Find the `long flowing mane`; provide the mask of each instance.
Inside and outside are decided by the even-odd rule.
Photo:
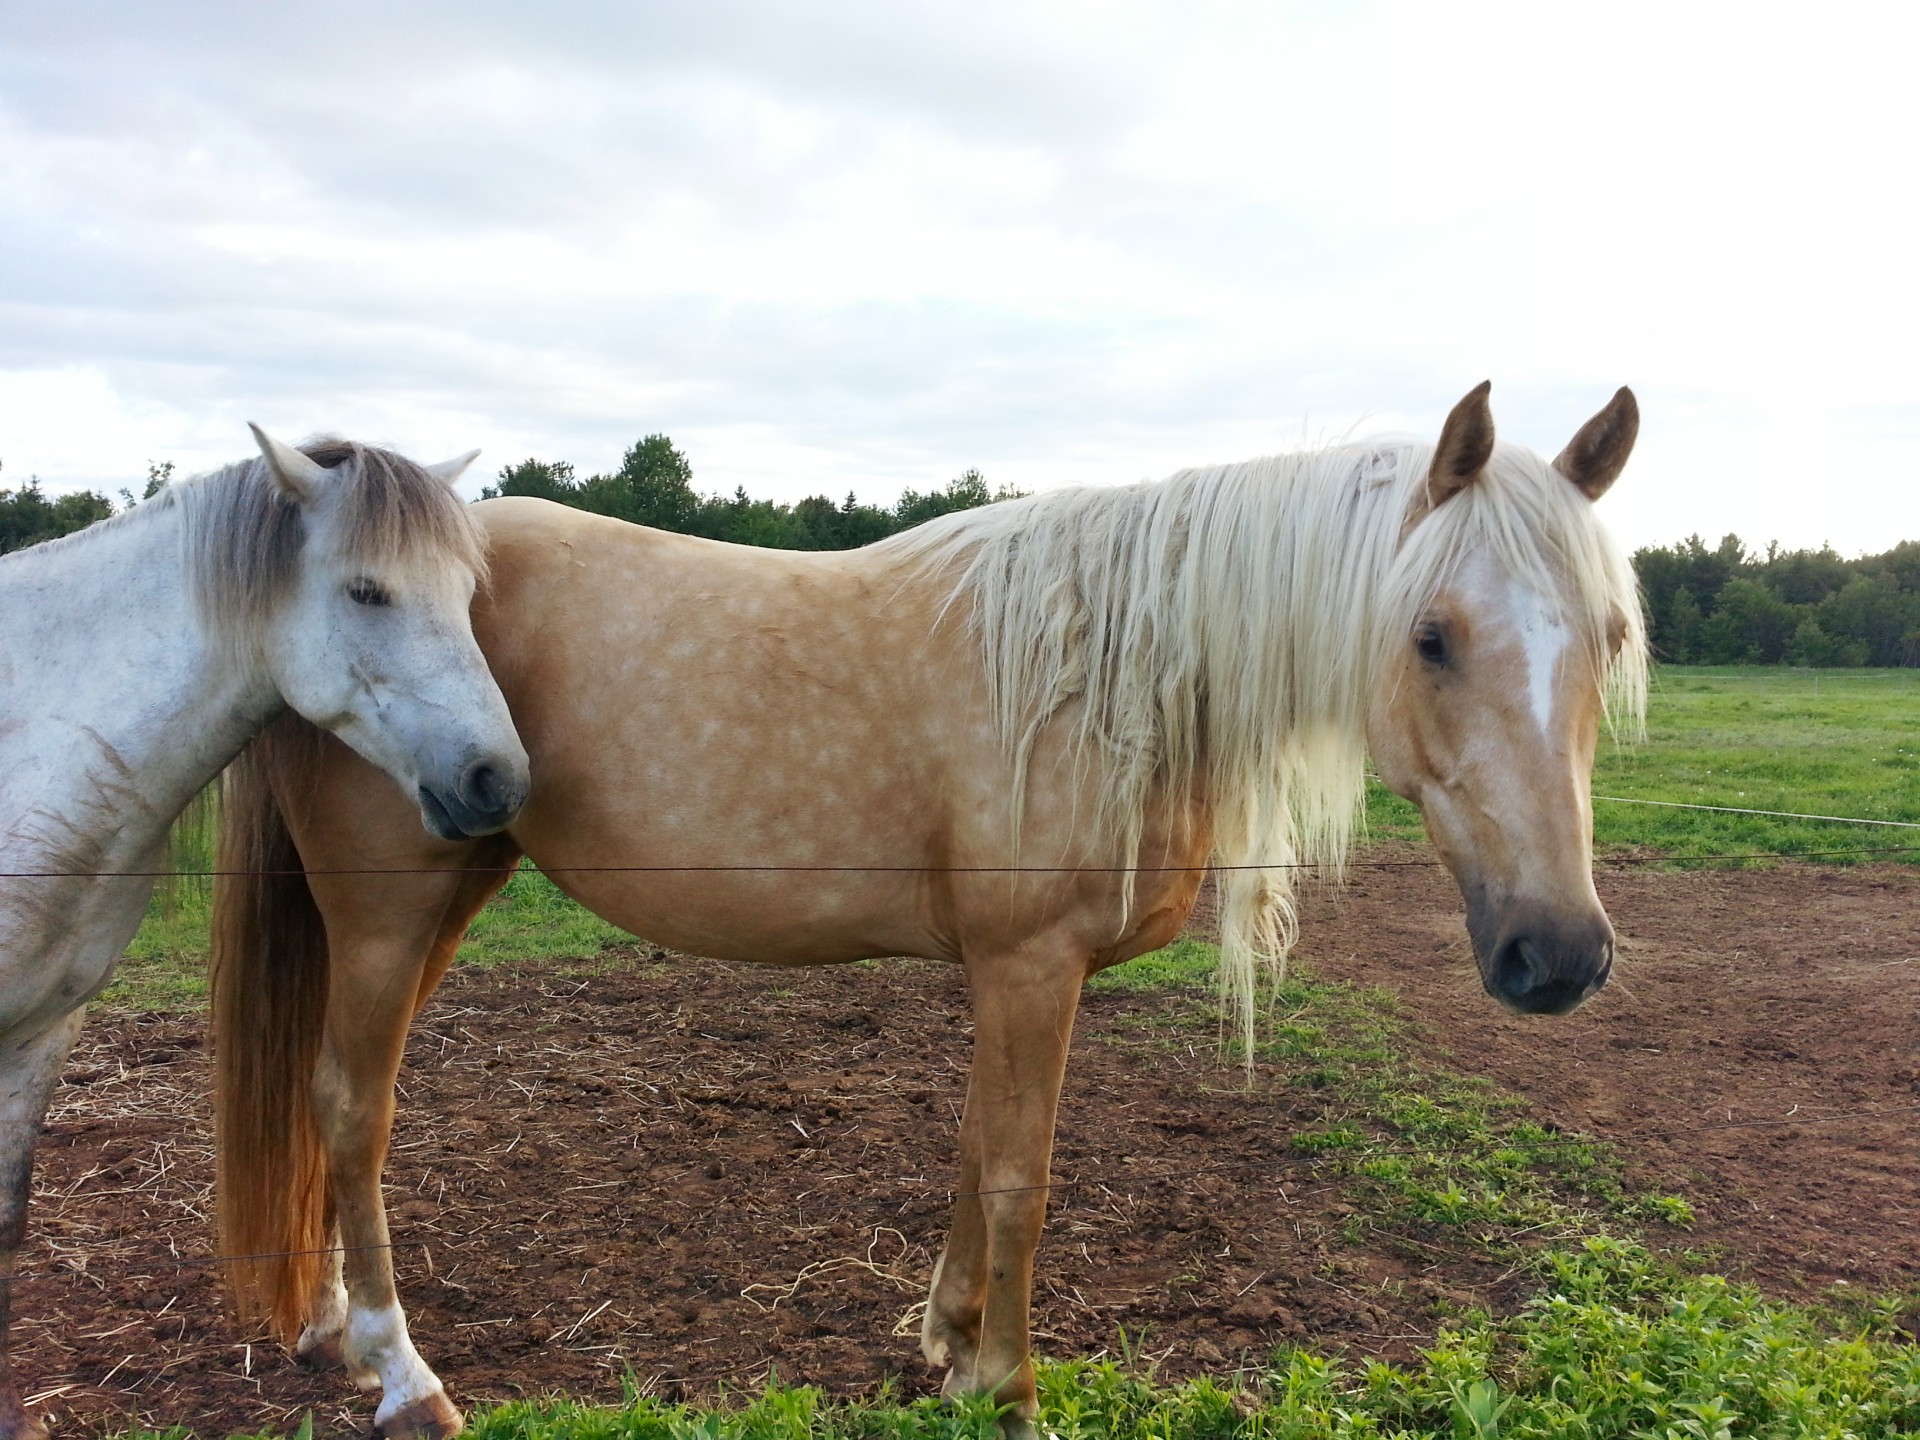
[[[135,508],[77,533],[19,551],[21,556],[54,554],[86,544],[98,534],[149,524],[170,512],[180,519],[184,555],[201,621],[208,633],[243,651],[257,641],[261,628],[296,581],[309,529],[302,511],[274,480],[264,459],[254,458],[175,482]],[[299,447],[319,465],[340,471],[340,486],[331,499],[333,543],[343,561],[413,569],[458,564],[485,578],[486,560],[484,534],[451,488],[415,462],[388,450],[328,436]]]
[[[1294,937],[1293,880],[1300,869],[1337,875],[1364,815],[1367,710],[1383,665],[1465,557],[1481,551],[1542,594],[1567,596],[1570,618],[1608,698],[1609,725],[1635,735],[1645,710],[1646,660],[1641,606],[1631,566],[1575,487],[1527,449],[1499,445],[1485,477],[1406,530],[1422,499],[1433,446],[1391,439],[1185,471],[1166,480],[1122,487],[1062,489],[944,517],[883,544],[933,571],[957,574],[948,607],[966,618],[981,642],[993,717],[1017,768],[1012,823],[1017,845],[1027,760],[1040,729],[1064,714],[1077,764],[1097,767],[1104,780],[1096,841],[1117,849],[1125,866],[1162,863],[1140,853],[1142,831],[1155,796],[1197,792],[1210,811],[1221,911],[1222,987],[1250,1044],[1260,969],[1280,967]]]

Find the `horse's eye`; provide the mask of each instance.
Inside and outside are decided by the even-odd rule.
[[[373,607],[389,607],[392,603],[392,597],[386,589],[371,579],[360,578],[351,582],[347,588],[348,597],[356,604]]]
[[[1419,628],[1414,637],[1414,645],[1422,660],[1437,667],[1447,664],[1448,651],[1445,639],[1438,627],[1428,624]]]

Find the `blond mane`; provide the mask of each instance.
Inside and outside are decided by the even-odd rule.
[[[1070,706],[1071,753],[1104,777],[1095,839],[1130,867],[1163,862],[1140,854],[1142,831],[1155,796],[1197,792],[1210,810],[1221,910],[1221,986],[1250,1048],[1260,971],[1278,972],[1294,939],[1293,880],[1300,869],[1337,876],[1364,817],[1367,714],[1382,664],[1405,643],[1432,599],[1466,557],[1481,552],[1542,595],[1561,595],[1607,697],[1610,726],[1637,734],[1644,708],[1647,659],[1638,590],[1630,564],[1575,486],[1530,451],[1501,444],[1483,477],[1406,532],[1406,519],[1422,504],[1432,445],[1391,439],[1180,472],[1167,480],[1113,488],[1065,488],[944,517],[882,544],[930,570],[957,573],[948,608],[965,615],[981,643],[994,721],[1016,767],[1012,822],[1017,846],[1027,761],[1039,732]],[[1624,623],[1626,640],[1613,652],[1609,632]]]

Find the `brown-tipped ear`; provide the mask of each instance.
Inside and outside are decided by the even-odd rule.
[[[1629,388],[1622,386],[1604,409],[1587,421],[1553,463],[1590,500],[1598,500],[1616,480],[1630,456],[1640,426],[1637,401]]]
[[[333,475],[303,453],[270,436],[250,422],[249,426],[268,465],[270,474],[286,495],[296,503],[303,506],[312,503],[324,489]]]
[[[1444,424],[1434,455],[1427,482],[1428,510],[1435,508],[1463,489],[1484,471],[1492,455],[1495,442],[1495,430],[1489,401],[1491,381],[1483,381],[1456,404]]]

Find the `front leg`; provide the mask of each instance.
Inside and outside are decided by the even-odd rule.
[[[0,1039],[0,1440],[44,1440],[47,1428],[27,1412],[11,1364],[8,1336],[15,1265],[26,1227],[35,1146],[54,1084],[83,1020],[84,1009],[76,1009],[30,1037]]]
[[[973,1065],[962,1132],[962,1194],[958,1197],[953,1232],[936,1274],[922,1342],[930,1354],[946,1357],[952,1366],[943,1393],[983,1393],[1009,1408],[1002,1425],[1008,1436],[1031,1435],[1038,1409],[1029,1338],[1033,1259],[1044,1221],[1054,1129],[1072,1026],[1089,957],[1069,945],[1037,945],[968,959],[976,1021]]]

